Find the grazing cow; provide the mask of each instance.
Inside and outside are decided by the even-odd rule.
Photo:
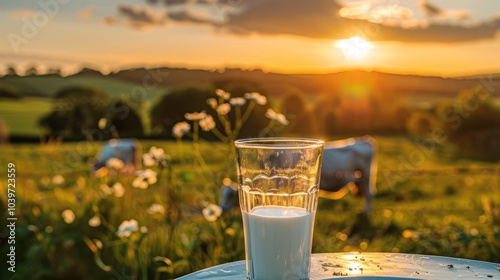
[[[375,139],[368,136],[358,138],[351,138],[343,140],[326,142],[324,147],[320,185],[320,196],[325,198],[334,199],[340,199],[350,191],[365,198],[365,203],[364,214],[370,214],[373,196],[376,192],[376,178],[377,168],[376,153],[377,147]],[[299,154],[288,154],[284,155],[274,153],[262,164],[268,168],[278,166],[286,168],[290,168],[297,164],[299,158]],[[234,187],[226,186],[221,191],[221,206],[225,211],[238,206],[238,196],[237,191]]]
[[[101,168],[105,167],[108,160],[114,158],[118,159],[122,161],[124,165],[122,170],[127,174],[133,174],[135,170],[140,168],[142,159],[141,154],[141,144],[138,140],[134,139],[111,139],[103,144],[103,146],[96,160],[93,165],[94,172]]]
[[[365,206],[364,210],[365,214],[370,214],[373,196],[376,192],[376,178],[377,168],[376,153],[377,147],[375,139],[368,136],[358,138],[351,138],[343,140],[326,142],[324,147],[321,178],[320,185],[320,196],[325,198],[338,199],[342,198],[349,190],[354,193],[365,198]]]

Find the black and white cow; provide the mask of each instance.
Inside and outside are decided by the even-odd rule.
[[[112,139],[104,143],[101,150],[98,155],[96,160],[93,164],[93,170],[96,171],[106,166],[107,161],[112,158],[116,158],[120,160],[124,163],[124,172],[128,174],[133,174],[135,170],[141,167],[141,163],[142,159],[141,154],[141,144],[138,140],[134,139]]]
[[[324,147],[322,165],[320,184],[320,197],[332,199],[340,199],[350,191],[365,198],[365,206],[364,210],[365,214],[369,214],[372,206],[373,197],[376,192],[377,157],[377,144],[375,139],[369,136],[326,142]],[[225,211],[238,206],[238,196],[237,191],[234,187],[226,186],[221,191],[221,206]],[[269,167],[279,166],[291,168],[298,162],[298,157],[289,154],[282,156],[281,154],[273,155],[263,164]]]

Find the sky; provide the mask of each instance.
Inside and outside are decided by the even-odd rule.
[[[52,68],[63,68],[63,72],[69,73],[85,66],[96,68],[106,72],[132,67],[153,67],[162,66],[213,69],[236,67],[284,73],[328,73],[347,70],[360,69],[395,73],[446,76],[459,76],[489,73],[500,73],[500,0],[373,0],[369,1],[355,0],[157,0],[109,0],[105,1],[49,0],[27,1],[5,0],[0,2],[0,72],[5,72],[10,65],[21,71],[33,66],[42,72]]]

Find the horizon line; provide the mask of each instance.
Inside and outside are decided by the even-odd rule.
[[[69,71],[64,74],[58,74],[62,77],[66,77],[76,75],[81,73],[86,69],[98,72],[104,76],[115,74],[123,71],[143,69],[156,69],[160,68],[181,69],[191,71],[201,70],[202,71],[223,73],[229,70],[239,70],[245,72],[252,72],[256,71],[266,74],[293,75],[327,75],[358,71],[370,73],[377,73],[406,76],[410,76],[433,77],[462,79],[478,77],[479,76],[500,75],[500,69],[496,70],[484,70],[473,73],[465,73],[458,75],[442,75],[430,73],[424,73],[417,71],[400,71],[380,68],[358,67],[342,67],[322,70],[318,69],[312,69],[297,71],[281,71],[274,69],[265,69],[265,67],[256,67],[234,66],[227,65],[222,67],[209,67],[180,65],[158,64],[154,65],[142,64],[136,64],[132,63],[127,66],[123,65],[122,67],[111,70],[109,66],[99,66],[93,63],[75,62],[76,66],[72,66],[73,70]],[[27,76],[41,76],[55,74],[50,72],[50,69],[57,69],[62,70],[66,67],[61,67],[48,63],[40,67],[46,70],[39,73],[41,74],[31,75],[17,74],[16,76],[22,77]],[[4,73],[0,72],[0,77],[9,76],[7,71],[9,67],[13,67],[13,63],[0,63],[5,69]],[[33,67],[39,67],[42,63],[28,63],[27,67],[21,68],[25,71]],[[15,67],[16,71],[20,71],[19,67]]]

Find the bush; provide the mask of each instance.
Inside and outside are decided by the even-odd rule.
[[[92,137],[92,132],[98,128],[98,121],[106,115],[110,100],[108,94],[97,88],[85,86],[72,86],[63,89],[56,93],[53,100],[53,110],[39,121],[40,126],[48,129],[51,136],[65,136],[77,138],[84,138]]]

